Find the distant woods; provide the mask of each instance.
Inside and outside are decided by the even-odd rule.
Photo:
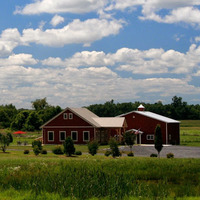
[[[114,100],[109,101],[102,104],[96,104],[86,107],[97,115],[101,117],[110,117],[117,116],[121,114],[136,110],[141,103],[144,105],[146,111],[150,111],[164,116],[179,120],[190,119],[196,119],[196,120],[200,119],[200,104],[194,105],[188,105],[187,102],[182,101],[181,97],[174,96],[170,104],[163,105],[161,101],[152,104],[140,102],[137,101],[133,103],[132,102],[126,103],[115,103]],[[53,106],[48,104],[46,98],[41,99],[37,99],[31,102],[32,104],[32,110],[24,109],[17,109],[13,104],[5,105],[0,105],[0,128],[10,128],[13,130],[19,130],[30,131],[39,130],[41,125],[43,124],[62,111],[61,106]]]

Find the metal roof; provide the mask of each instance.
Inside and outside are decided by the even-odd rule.
[[[117,127],[115,128],[122,127],[123,127],[125,118],[123,117],[99,117],[95,118],[92,118],[100,125],[98,126],[103,127],[107,128],[105,127],[109,128],[108,127],[112,128]]]
[[[170,118],[157,114],[147,111],[133,111],[133,113],[137,113],[145,116],[148,117],[161,121],[168,123],[180,123],[180,122]]]

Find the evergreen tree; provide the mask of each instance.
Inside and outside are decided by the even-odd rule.
[[[64,149],[64,153],[69,156],[70,156],[75,153],[75,149],[73,141],[71,138],[72,137],[67,137],[64,143],[63,142]]]
[[[133,132],[132,134],[131,131],[126,131],[128,132],[125,132],[123,136],[124,137],[124,141],[130,148],[131,153],[132,151],[132,146],[133,146],[135,142],[136,136]]]
[[[154,142],[155,148],[158,152],[158,156],[160,157],[160,153],[163,147],[163,145],[162,134],[160,125],[158,124],[155,129],[155,137]]]

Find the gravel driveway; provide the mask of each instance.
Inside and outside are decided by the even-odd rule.
[[[161,157],[166,157],[166,154],[171,153],[173,153],[175,158],[200,158],[200,147],[194,147],[182,146],[178,146],[172,145],[174,146],[164,146],[160,154]],[[151,157],[149,156],[153,153],[157,153],[156,148],[155,150],[154,145],[143,145],[139,146],[133,146],[133,151],[135,156],[138,157],[136,156],[147,157]],[[124,151],[129,151],[130,148],[126,146],[123,146],[119,148],[121,149],[119,150]]]

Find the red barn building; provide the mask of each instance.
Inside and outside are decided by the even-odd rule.
[[[108,142],[109,138],[115,136],[121,140],[121,136],[127,127],[125,117],[99,117],[87,109],[85,108],[66,108],[66,109],[53,118],[47,122],[41,127],[43,132],[43,144],[62,144],[69,135],[72,138],[75,144],[85,144],[90,141],[94,139],[102,143]]]
[[[136,138],[138,144],[153,144],[154,142],[154,132],[157,125],[160,124],[163,138],[163,144],[180,144],[180,130],[179,128],[180,122],[151,112],[147,111],[145,111],[145,109],[141,104],[138,108],[138,111],[134,111],[124,114],[120,115],[120,117],[125,117],[128,126],[127,130],[131,130],[137,134],[137,140]]]

